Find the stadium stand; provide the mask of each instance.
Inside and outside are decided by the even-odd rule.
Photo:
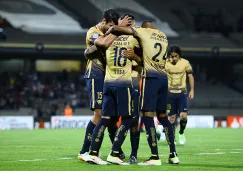
[[[177,44],[181,46],[185,49],[185,58],[190,58],[196,69],[196,65],[205,67],[195,72],[196,82],[196,99],[190,102],[192,111],[200,111],[222,109],[238,109],[243,108],[242,102],[243,84],[241,80],[243,74],[238,68],[236,72],[231,72],[231,67],[238,61],[232,61],[232,56],[237,55],[237,59],[242,61],[243,33],[243,13],[241,8],[243,4],[242,0],[235,0],[233,5],[229,0],[223,3],[219,0],[215,0],[211,1],[207,0],[188,0],[184,1],[178,0],[170,0],[169,2],[164,0],[136,0],[136,2],[143,6],[162,21],[169,23],[169,26],[179,34],[179,37],[169,37],[169,44]],[[1,87],[1,112],[12,109],[18,109],[19,111],[35,109],[48,109],[41,112],[46,116],[51,115],[51,109],[56,108],[55,104],[58,105],[58,114],[63,110],[65,102],[71,102],[73,98],[77,100],[77,114],[82,114],[84,109],[85,113],[89,113],[87,108],[88,96],[85,87],[84,80],[79,76],[83,74],[84,69],[84,65],[80,68],[81,72],[69,73],[70,79],[65,81],[59,80],[61,73],[51,73],[45,72],[40,74],[39,82],[35,83],[29,78],[33,73],[27,69],[24,75],[26,81],[22,85],[21,91],[16,91],[16,85],[19,81],[18,75],[24,71],[23,66],[8,75],[0,68],[2,80]],[[21,47],[25,46],[29,43],[35,44],[39,42],[46,44],[51,44],[59,48],[51,51],[54,54],[63,47],[73,46],[82,50],[78,54],[77,60],[85,60],[82,53],[85,47],[85,34],[72,33],[68,34],[31,34],[19,29],[14,28],[6,19],[2,19],[0,23],[0,28],[3,28],[7,38],[5,41],[0,43],[0,54],[6,50],[5,47],[16,48],[16,44]],[[86,29],[94,25],[101,19],[102,11],[90,1],[64,0],[46,0],[46,1],[78,22],[82,27]],[[216,60],[211,51],[214,47],[224,50]],[[230,65],[230,67],[219,62],[221,55],[227,58],[222,62]],[[42,55],[38,54],[35,58],[45,58],[45,51]],[[73,84],[75,88],[72,92],[67,91]],[[215,68],[206,64],[217,63]],[[71,53],[66,56],[66,59],[73,58]],[[37,61],[26,59],[32,62],[33,65]],[[209,80],[207,75],[213,75]],[[39,94],[35,91],[39,87]],[[32,48],[28,53],[33,53]],[[119,9],[122,13],[125,9]],[[19,57],[15,54],[14,59]],[[228,67],[228,70],[222,69]],[[48,59],[52,57],[48,56]]]

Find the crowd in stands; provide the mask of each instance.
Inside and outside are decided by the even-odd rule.
[[[86,90],[85,81],[80,73],[70,73],[64,70],[63,72],[57,73],[41,73],[31,72],[27,73],[19,72],[18,73],[2,72],[0,75],[1,82],[0,83],[0,109],[13,109],[17,110],[21,107],[26,107],[31,108],[37,112],[36,115],[56,115],[59,110],[63,111],[63,109],[68,103],[72,108],[74,112],[76,108],[88,107],[88,95]]]

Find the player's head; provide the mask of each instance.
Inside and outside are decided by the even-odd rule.
[[[154,25],[153,25],[152,21],[144,21],[141,26],[143,28],[150,28],[155,29]]]
[[[104,12],[102,18],[101,24],[102,28],[101,28],[103,32],[106,32],[111,26],[116,25],[118,24],[118,20],[120,16],[119,16],[118,12],[114,11],[116,10],[110,9],[105,11]]]
[[[129,14],[126,14],[122,16],[121,19],[122,19],[127,16],[131,18],[131,22],[128,26],[136,27],[135,26],[135,17],[134,16]]]
[[[170,46],[170,47],[168,51],[169,57],[171,59],[172,63],[175,63],[173,64],[177,63],[181,56],[181,48],[177,45],[174,45]]]

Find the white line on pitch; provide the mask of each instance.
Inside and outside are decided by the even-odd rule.
[[[35,162],[48,160],[46,159],[33,159],[31,160],[17,160],[20,162]],[[49,160],[70,160],[74,158],[56,158],[58,159],[47,159]]]
[[[229,154],[239,154],[243,152],[215,152],[213,153],[206,153],[192,154],[195,155],[200,155],[198,156],[205,155],[216,155]]]
[[[205,153],[193,154],[196,155],[217,155],[226,154],[226,152],[216,152],[214,153]]]
[[[228,152],[232,154],[238,154],[243,152]]]
[[[24,162],[34,162],[48,160],[46,159],[33,159],[31,160],[19,160],[17,161]]]
[[[57,160],[70,160],[74,158],[56,158],[58,159],[54,159]]]

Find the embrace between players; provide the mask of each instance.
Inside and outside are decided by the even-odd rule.
[[[156,112],[157,117],[164,129],[165,135],[170,149],[170,153],[167,162],[171,164],[178,164],[179,160],[175,148],[173,127],[169,120],[166,113],[167,109],[168,79],[165,67],[166,59],[166,52],[168,44],[167,38],[165,34],[154,27],[151,21],[145,21],[139,29],[135,27],[135,20],[133,16],[127,14],[120,18],[118,13],[114,10],[108,10],[104,12],[102,21],[88,31],[86,39],[87,48],[84,54],[88,60],[85,76],[90,102],[90,108],[94,111],[94,115],[87,127],[83,146],[78,156],[79,159],[92,163],[103,165],[110,163],[125,165],[133,164],[137,163],[137,155],[140,133],[138,129],[138,121],[141,108],[149,146],[151,150],[151,157],[147,160],[137,164],[142,165],[161,165],[161,161],[159,157],[156,133],[156,129],[154,123],[154,112]],[[107,127],[112,144],[111,151],[107,158],[106,162],[99,157],[99,152],[104,136],[104,132]],[[125,157],[121,147],[130,128],[131,148],[132,148],[129,163],[122,161]],[[142,78],[141,97],[140,94],[139,85],[140,73],[142,69]],[[117,129],[116,123],[121,116],[122,120],[120,125]]]

